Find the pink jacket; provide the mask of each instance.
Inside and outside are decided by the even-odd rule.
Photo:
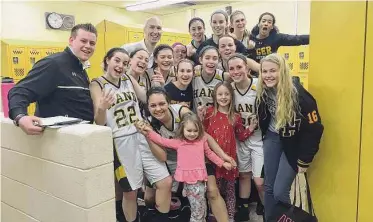
[[[224,161],[219,157],[209,148],[206,137],[201,138],[203,139],[193,141],[189,141],[177,139],[167,139],[162,137],[158,134],[153,131],[148,133],[148,138],[157,144],[170,148],[177,150],[177,168],[174,177],[176,181],[191,184],[197,183],[199,181],[207,181],[207,173],[205,163],[205,156],[219,167],[223,165]]]

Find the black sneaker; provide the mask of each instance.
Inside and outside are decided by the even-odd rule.
[[[259,215],[264,215],[264,207],[262,203],[260,202],[262,201],[258,201],[257,203],[256,210],[256,214]]]
[[[249,208],[245,207],[238,207],[238,211],[236,212],[235,219],[236,222],[248,222],[250,219],[249,215],[250,211],[249,213]]]

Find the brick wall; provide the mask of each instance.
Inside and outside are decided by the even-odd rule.
[[[90,125],[79,125],[66,127],[59,129],[46,129],[41,136],[28,136],[19,128],[14,126],[10,120],[2,118],[1,125],[1,222],[35,222],[39,221],[48,222],[115,222],[115,208],[114,191],[112,138],[110,129],[106,127]]]

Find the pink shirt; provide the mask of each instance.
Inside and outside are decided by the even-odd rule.
[[[205,163],[205,156],[219,167],[223,165],[224,161],[213,152],[209,147],[207,143],[207,138],[203,137],[202,139],[193,141],[189,141],[177,139],[167,139],[162,137],[158,134],[153,131],[148,133],[148,138],[154,142],[160,145],[177,150],[177,166],[176,171],[174,177],[176,181],[191,184],[197,183],[199,181],[207,181],[207,173]]]

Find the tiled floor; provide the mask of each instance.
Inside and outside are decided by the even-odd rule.
[[[255,211],[256,211],[256,203],[251,203],[249,207],[250,213],[250,220],[248,221],[253,222],[263,222],[263,216],[259,215],[257,215]]]

